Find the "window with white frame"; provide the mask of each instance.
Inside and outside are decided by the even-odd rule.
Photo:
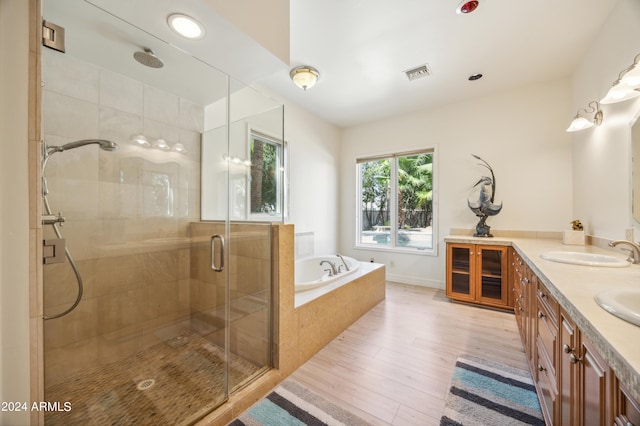
[[[282,215],[286,205],[286,198],[284,180],[284,176],[286,156],[285,155],[286,145],[283,141],[251,130],[249,147],[251,164],[250,171],[249,208],[250,214],[253,218],[262,215]]]
[[[434,233],[434,165],[435,148],[424,150],[357,159],[358,206],[357,211],[357,233],[356,246],[363,248],[387,249],[391,250],[435,252]]]

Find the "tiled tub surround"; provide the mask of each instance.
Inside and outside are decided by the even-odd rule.
[[[595,303],[594,296],[601,292],[616,289],[640,289],[640,265],[634,265],[624,268],[589,267],[552,262],[540,258],[540,253],[557,250],[582,252],[611,255],[626,258],[622,252],[604,249],[594,246],[583,246],[563,245],[560,240],[523,238],[496,238],[484,239],[462,236],[449,236],[444,239],[448,242],[491,244],[513,246],[523,259],[542,281],[552,295],[574,320],[579,328],[584,332],[635,399],[640,401],[640,327],[633,325],[610,314]]]

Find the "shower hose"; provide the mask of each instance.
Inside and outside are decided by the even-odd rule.
[[[83,295],[83,283],[81,275],[68,247],[65,246],[65,254],[73,270],[77,280],[78,290],[76,299],[72,305],[67,309],[59,314],[44,316],[43,319],[46,320],[54,319],[62,317],[70,313],[77,307],[81,300]],[[46,194],[43,194],[43,203],[46,214],[49,215],[53,214]],[[52,226],[56,235],[59,239],[63,238],[62,234],[56,223],[51,223]]]

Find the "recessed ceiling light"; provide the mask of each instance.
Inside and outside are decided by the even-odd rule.
[[[475,0],[462,0],[462,1],[457,8],[456,11],[459,14],[468,14],[474,11],[475,11],[479,4],[479,1]]]
[[[481,73],[477,73],[468,77],[469,82],[470,81],[474,81],[479,79],[483,77],[483,74]]]
[[[204,37],[205,33],[204,27],[195,19],[183,14],[176,13],[168,16],[167,21],[170,28],[183,37],[191,39],[200,39]]]

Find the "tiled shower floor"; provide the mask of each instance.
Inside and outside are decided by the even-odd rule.
[[[46,401],[71,402],[71,411],[53,411],[45,413],[45,424],[50,425],[175,425],[192,423],[223,402],[225,385],[224,370],[224,350],[195,333],[186,332],[178,336],[139,352],[125,359],[96,368],[70,378],[45,390]],[[230,383],[238,383],[260,371],[260,367],[232,354],[230,360]]]

